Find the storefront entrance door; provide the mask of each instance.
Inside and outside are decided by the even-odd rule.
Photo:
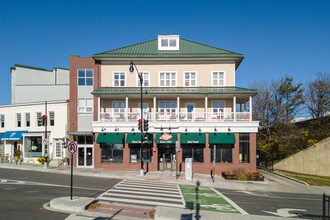
[[[160,171],[169,170],[175,170],[175,145],[173,144],[159,144],[158,147],[158,157],[159,169]]]
[[[78,147],[78,167],[92,167],[93,165],[93,148],[91,147]]]

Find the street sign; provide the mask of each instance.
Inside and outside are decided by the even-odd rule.
[[[180,142],[176,141],[176,146],[175,144],[176,152],[179,152],[180,151],[179,147],[179,143]]]
[[[48,145],[48,139],[43,139],[43,141],[44,145]]]
[[[74,155],[72,154],[76,154],[77,150],[77,143],[73,141],[72,141],[70,142],[69,142],[68,146],[68,150],[69,154]]]

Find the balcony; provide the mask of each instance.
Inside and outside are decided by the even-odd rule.
[[[232,122],[236,121],[243,122],[250,122],[250,112],[223,112],[215,113],[195,112],[197,113],[191,112],[189,113],[185,112],[181,112],[178,114],[175,112],[161,112],[149,113],[145,112],[143,117],[151,121],[158,122]],[[100,113],[100,122],[136,122],[141,116],[141,112],[131,112],[127,113]]]

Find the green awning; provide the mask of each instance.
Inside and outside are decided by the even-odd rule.
[[[205,144],[206,142],[205,133],[181,133],[180,136],[180,143],[183,144]]]
[[[160,144],[169,144],[167,143],[175,144],[175,143],[177,140],[177,134],[175,133],[170,134],[166,133],[156,133],[155,143]]]
[[[141,133],[129,133],[127,134],[126,143],[129,144],[141,144]],[[152,144],[152,138],[153,140],[152,133],[144,133],[143,136],[145,139],[144,143]]]
[[[209,133],[209,144],[234,144],[236,143],[235,134],[233,133]]]
[[[96,143],[112,143],[119,144],[124,142],[124,133],[99,133],[97,138]]]

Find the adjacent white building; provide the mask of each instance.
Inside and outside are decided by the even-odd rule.
[[[11,156],[15,154],[15,149],[21,151],[24,162],[37,163],[37,158],[47,155],[51,160],[53,165],[60,164],[66,156],[66,152],[64,148],[64,141],[66,137],[68,121],[69,95],[69,70],[61,68],[53,68],[53,70],[48,70],[41,68],[15,64],[11,69],[12,80],[11,83],[12,105],[0,105],[0,154]],[[43,126],[43,115],[47,116],[47,126]]]

